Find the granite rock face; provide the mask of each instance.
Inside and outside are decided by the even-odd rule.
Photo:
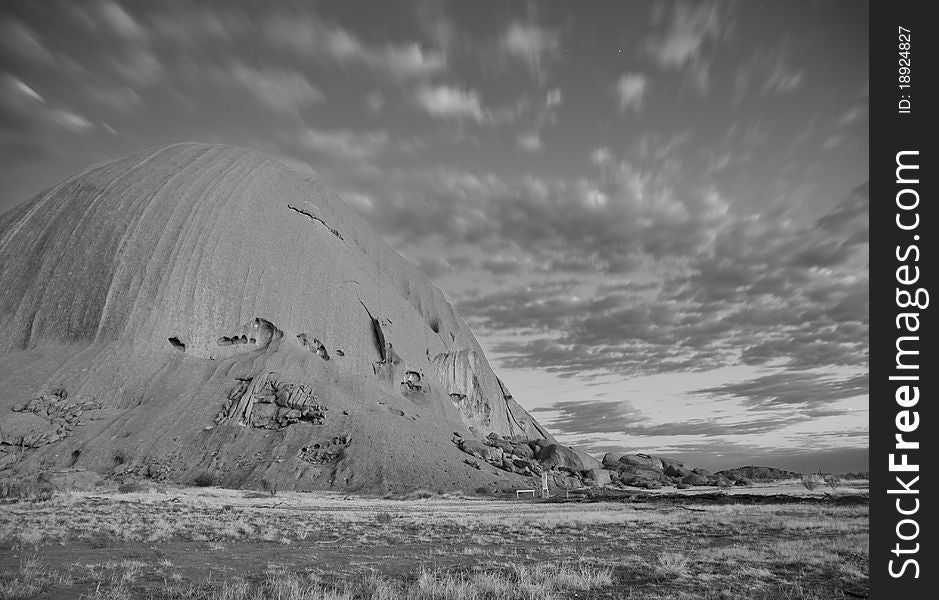
[[[518,404],[493,371],[475,337],[440,292],[416,267],[395,252],[329,188],[306,179],[264,154],[234,147],[184,142],[93,166],[0,216],[0,453],[26,440],[33,443],[11,468],[33,468],[39,461],[106,474],[156,464],[165,479],[183,481],[210,470],[221,484],[253,487],[263,480],[278,482],[280,489],[353,489],[373,491],[524,486],[521,475],[503,470],[470,468],[450,439],[452,432],[483,442],[491,432],[507,438],[555,440]],[[94,420],[79,416],[82,427],[12,410],[52,392],[63,389],[72,405],[55,414],[63,420],[73,409],[94,411]]]

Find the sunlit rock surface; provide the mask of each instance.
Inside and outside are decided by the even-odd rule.
[[[225,485],[256,487],[263,479],[276,480],[281,489],[346,489],[381,492],[419,488],[444,489],[528,485],[523,476],[490,467],[472,468],[452,437],[484,440],[488,434],[554,441],[516,401],[494,374],[474,336],[436,287],[414,266],[395,252],[329,188],[306,179],[266,155],[237,147],[186,143],[158,148],[91,167],[0,216],[0,429],[4,469],[86,469],[115,476],[145,476],[186,482],[207,471]],[[44,395],[70,404],[68,422],[57,413],[13,411]],[[32,445],[26,451],[16,442],[25,436]]]

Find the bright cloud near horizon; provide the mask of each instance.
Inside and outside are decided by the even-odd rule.
[[[268,153],[305,175],[328,182],[397,250],[421,267],[458,307],[517,399],[563,441],[593,452],[628,450],[675,456],[704,467],[768,464],[801,470],[867,470],[868,437],[868,63],[869,27],[867,2],[461,2],[440,0],[372,2],[135,2],[6,1],[0,9],[0,212],[95,162],[174,141],[195,140],[247,146]]]

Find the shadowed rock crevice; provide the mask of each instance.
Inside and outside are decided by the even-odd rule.
[[[386,354],[387,349],[387,345],[380,321],[372,315],[367,306],[359,299],[360,303],[365,310],[371,322],[371,329],[373,340],[379,356],[380,361],[384,362],[389,358]]]
[[[296,455],[299,459],[312,464],[324,464],[335,463],[341,459],[343,452],[350,442],[349,436],[345,435],[339,435],[322,442],[315,442],[307,446],[302,447]]]
[[[230,346],[251,345],[255,347],[244,350],[248,351],[269,346],[272,343],[278,340],[283,336],[283,332],[271,322],[262,318],[256,318],[243,326],[242,333],[238,333],[219,337],[216,341],[216,345],[221,347]]]
[[[324,344],[316,338],[312,338],[306,333],[297,334],[297,341],[304,347],[324,360],[329,361],[330,357]],[[345,354],[340,350],[336,352],[341,356]]]
[[[414,370],[409,370],[405,372],[405,378],[400,384],[400,390],[403,395],[407,396],[414,393],[430,392],[430,388],[422,373]]]

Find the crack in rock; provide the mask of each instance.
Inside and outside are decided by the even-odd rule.
[[[311,219],[320,223],[324,226],[334,235],[339,239],[344,241],[343,237],[338,230],[335,229],[328,225],[322,218],[318,217],[307,211],[303,209],[298,208],[292,205],[288,204],[287,206],[289,209],[299,213]]]

